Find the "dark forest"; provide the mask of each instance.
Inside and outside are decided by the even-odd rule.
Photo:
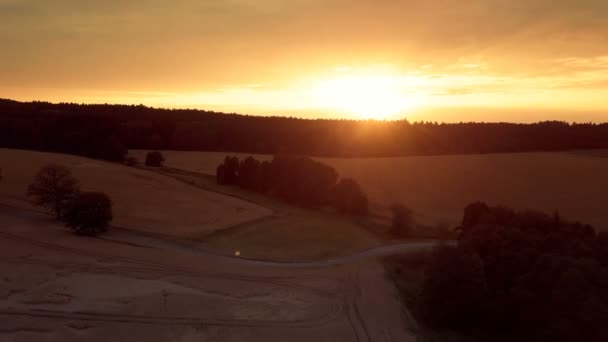
[[[552,121],[529,124],[501,123],[443,123],[396,121],[315,120],[279,117],[261,117],[196,110],[172,110],[126,105],[87,105],[64,103],[31,102],[27,103],[0,99],[0,147],[4,147],[68,153],[116,161],[123,159],[127,149],[152,149],[238,152],[268,154],[287,154],[334,157],[377,157],[423,155],[551,151],[578,149],[608,148],[608,124],[580,123],[574,124]]]

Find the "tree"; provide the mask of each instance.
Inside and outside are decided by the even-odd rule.
[[[238,157],[234,157],[226,156],[223,163],[219,165],[216,171],[216,177],[218,184],[227,185],[231,185],[236,184],[239,180],[239,171],[240,163]]]
[[[109,224],[113,218],[112,211],[112,202],[108,195],[104,193],[94,192],[84,192],[79,194],[67,203],[63,217],[65,225],[77,233],[83,235],[95,236],[106,231]]]
[[[128,151],[122,142],[116,137],[112,136],[102,142],[103,145],[101,150],[101,158],[109,161],[120,162],[124,161]]]
[[[146,166],[155,167],[162,167],[165,160],[165,159],[161,152],[157,151],[152,151],[147,153],[145,163]]]
[[[412,210],[400,203],[396,203],[391,206],[392,220],[392,224],[391,231],[394,236],[399,237],[403,237],[408,235],[414,227],[415,224]]]
[[[488,291],[484,273],[484,267],[483,262],[479,255],[473,250],[461,247],[444,246],[440,245],[434,251],[426,271],[421,296],[421,311],[427,323],[433,327],[442,329],[446,328],[468,332],[478,329],[477,325],[482,324],[484,313],[484,306]]]
[[[331,195],[331,201],[332,205],[340,214],[353,215],[366,215],[368,212],[368,199],[358,183],[352,179],[348,178],[346,179],[342,179],[332,188]]]
[[[76,196],[79,192],[79,182],[72,175],[70,170],[64,166],[56,164],[50,164],[40,169],[36,175],[33,181],[27,188],[27,196],[32,198],[34,204],[40,206],[48,208],[59,220],[62,216],[64,207],[68,201]]]
[[[227,185],[226,179],[225,177],[226,173],[225,168],[225,166],[222,162],[216,169],[216,180],[217,184],[223,185]]]
[[[238,182],[240,187],[247,189],[255,189],[259,188],[260,170],[260,162],[252,157],[248,157],[239,164],[238,175]]]
[[[520,212],[501,206],[490,207],[478,202],[466,207],[460,236],[455,247],[448,246],[438,249],[430,260],[421,297],[422,319],[434,327],[454,330],[478,337],[482,340],[581,341],[606,341],[607,333],[602,324],[608,320],[608,270],[605,266],[608,235],[597,234],[592,226],[566,220],[557,214],[551,215],[529,210]]]

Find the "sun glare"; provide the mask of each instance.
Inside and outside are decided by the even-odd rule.
[[[390,119],[411,110],[419,105],[418,99],[403,94],[399,77],[383,75],[346,75],[320,81],[313,89],[313,97],[319,107],[362,119]]]

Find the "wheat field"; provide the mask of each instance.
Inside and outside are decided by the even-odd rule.
[[[377,214],[386,215],[388,206],[394,202],[401,202],[413,209],[419,222],[430,225],[443,224],[457,225],[461,217],[463,208],[470,202],[481,200],[493,205],[505,205],[519,210],[532,209],[550,213],[557,211],[564,217],[591,224],[602,231],[608,229],[608,151],[548,152],[473,155],[423,156],[388,158],[355,158],[349,159],[315,158],[336,168],[341,176],[355,178],[360,182],[370,197],[372,208]],[[164,151],[167,166],[214,175],[216,167],[226,155],[247,156],[233,153]],[[133,151],[133,155],[143,158],[145,151]],[[258,159],[267,160],[273,157],[259,154]]]
[[[194,188],[177,180],[148,171],[128,167],[118,164],[60,154],[4,149],[0,149],[0,166],[3,170],[3,178],[0,184],[0,203],[25,207],[29,207],[25,193],[27,187],[40,167],[50,163],[62,164],[70,168],[81,184],[82,189],[86,191],[104,191],[111,197],[114,203],[114,220],[112,225],[150,233],[189,238],[196,238],[221,229],[259,219],[271,214],[271,210],[261,206],[229,196]]]

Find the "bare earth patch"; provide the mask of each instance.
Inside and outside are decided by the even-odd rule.
[[[399,319],[399,303],[395,301],[391,291],[378,290],[390,285],[375,269],[376,265],[372,263],[294,267],[290,264],[262,263],[179,250],[134,247],[101,239],[87,239],[68,233],[44,215],[0,206],[0,271],[4,277],[0,284],[0,292],[11,294],[0,299],[0,341],[115,341],[125,339],[140,341],[347,341],[382,340],[409,341],[414,339]],[[371,272],[357,272],[360,267]]]

